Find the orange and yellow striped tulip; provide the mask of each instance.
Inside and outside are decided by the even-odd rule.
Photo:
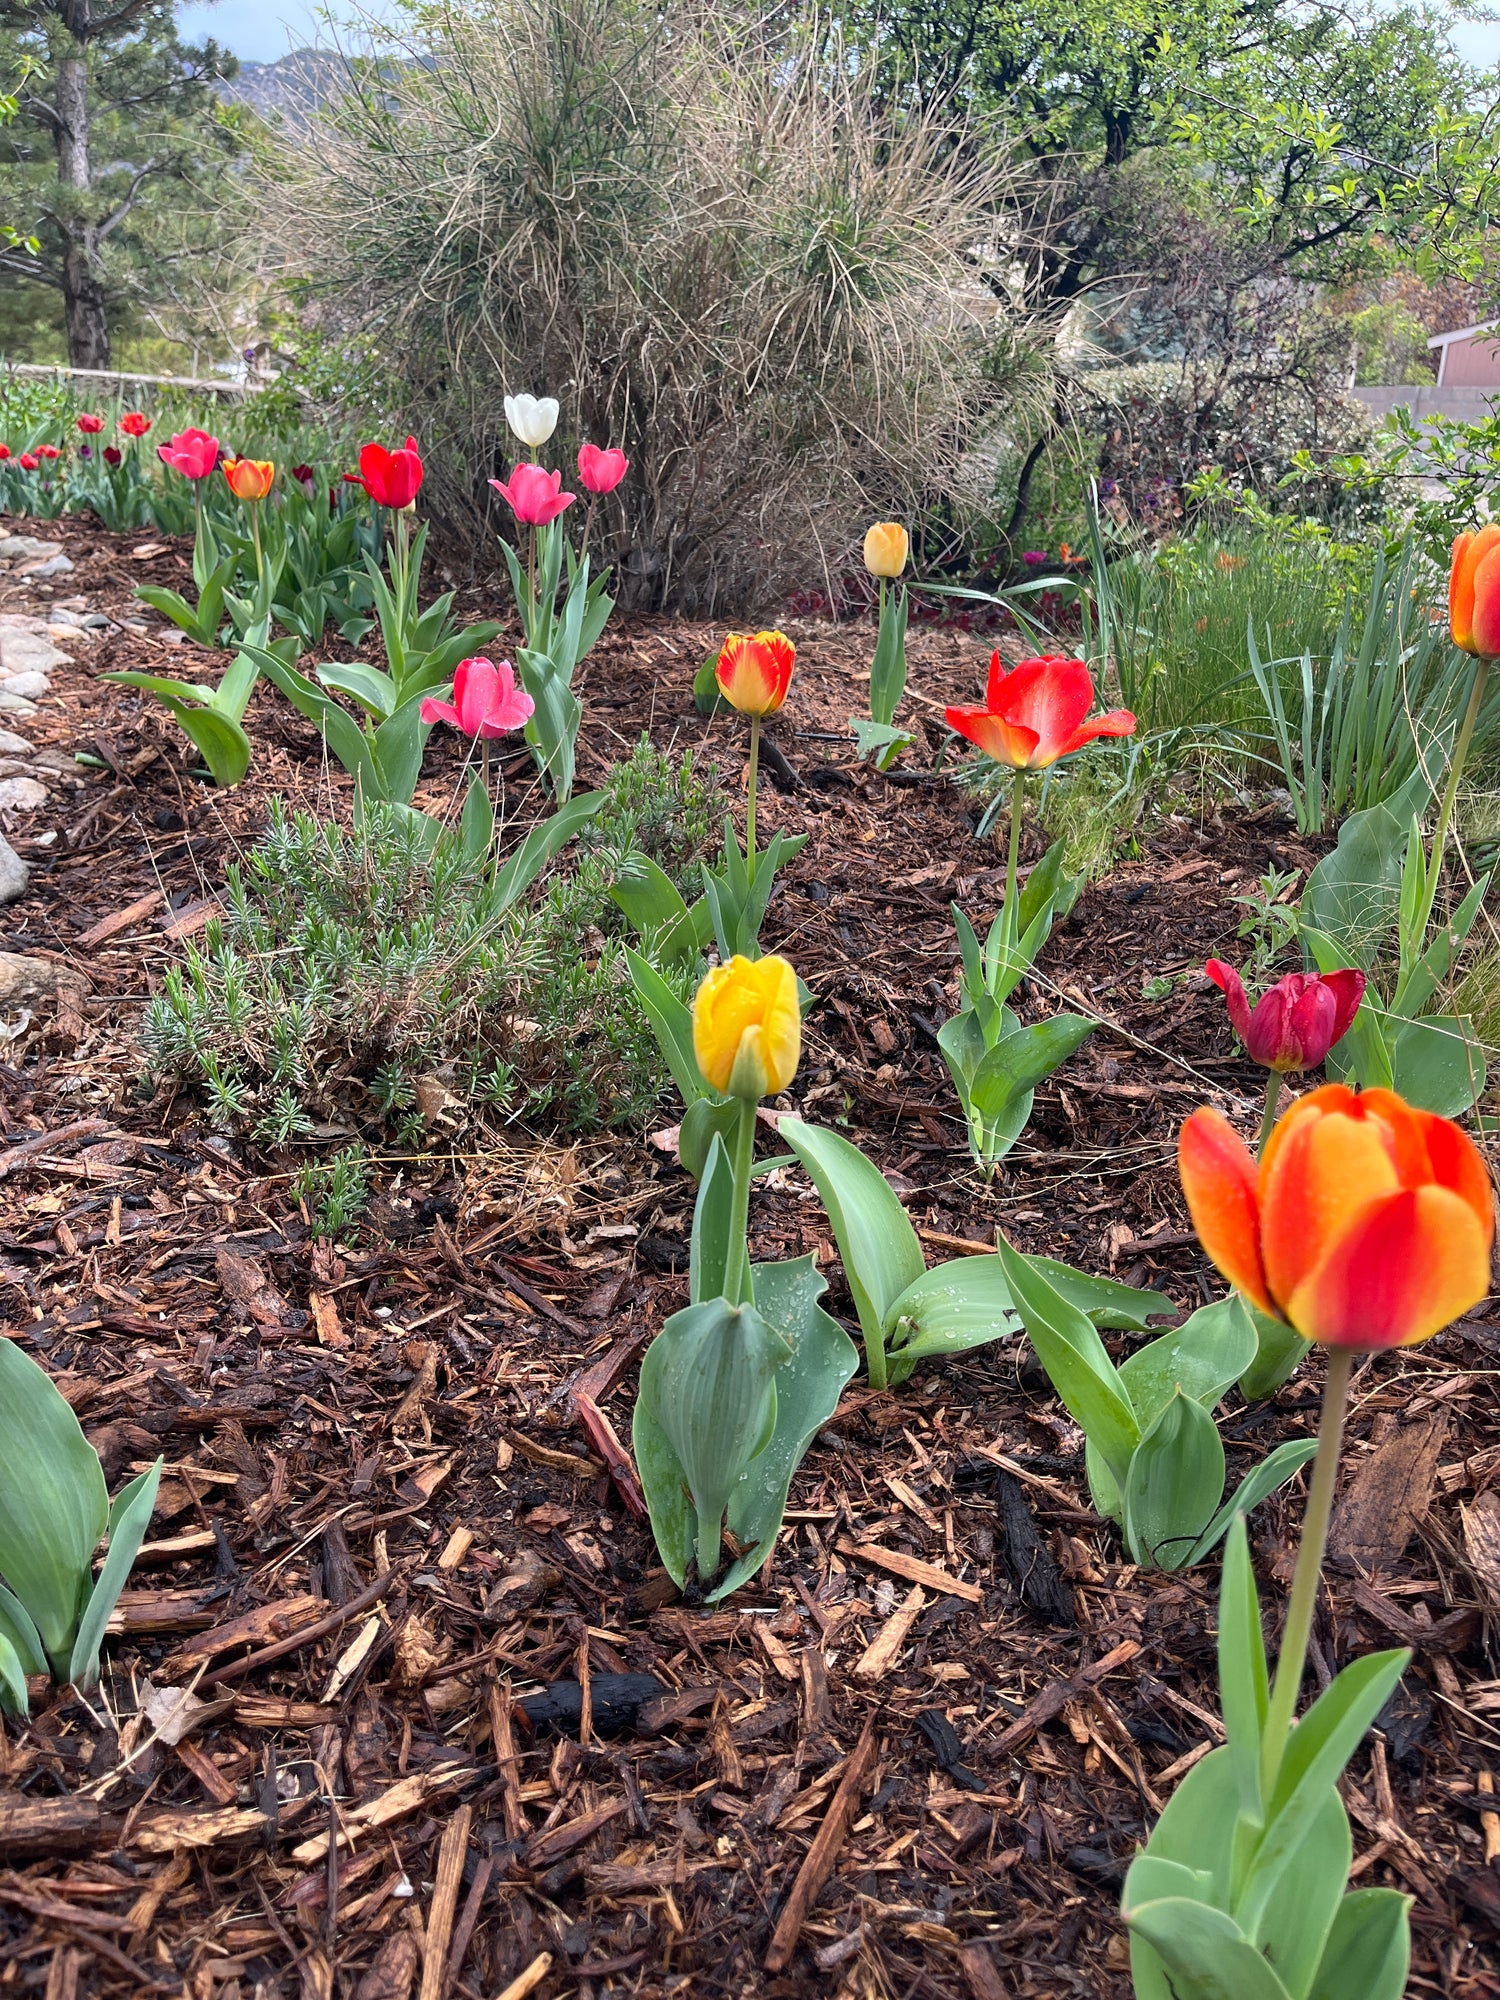
[[[728,963],[712,969],[701,984],[692,1007],[694,1050],[702,1075],[716,1090],[743,1098],[756,1099],[784,1091],[793,1079],[800,1059],[800,1012],[796,976],[787,960],[771,954],[754,962],[736,954]]]
[[[1460,534],[1453,543],[1449,598],[1450,630],[1454,644],[1472,654],[1490,659],[1500,655],[1500,525],[1488,524],[1474,533]]]
[[[1493,1216],[1490,1180],[1476,1147],[1456,1125],[1377,1088],[1357,1095],[1340,1083],[1305,1094],[1278,1120],[1258,1164],[1225,1117],[1205,1106],[1189,1116],[1179,1138],[1179,1168],[1188,1206],[1203,1249],[1225,1277],[1260,1309],[1283,1320],[1306,1338],[1337,1347],[1370,1350],[1423,1342],[1488,1295]]]
[[[263,500],[271,489],[276,469],[274,462],[231,457],[223,460],[222,471],[231,490],[241,500],[254,503]]]
[[[779,710],[787,697],[795,661],[795,645],[780,631],[764,631],[751,636],[731,632],[726,639],[715,668],[717,683],[725,699],[740,712],[753,716],[764,716]]]

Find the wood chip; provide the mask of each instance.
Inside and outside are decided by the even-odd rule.
[[[524,2000],[546,1976],[552,1966],[552,1954],[542,1951],[517,1978],[513,1980],[496,1996],[496,2000]]]
[[[783,1908],[764,1961],[765,1971],[774,1975],[786,1970],[796,1946],[808,1912],[831,1872],[858,1807],[861,1788],[875,1757],[874,1719],[867,1720],[857,1744],[846,1765],[837,1790]]]
[[[136,923],[153,911],[162,899],[161,890],[154,889],[126,907],[97,922],[75,940],[75,948],[89,950]]]
[[[836,1545],[839,1553],[884,1569],[910,1582],[925,1585],[939,1595],[955,1596],[974,1604],[982,1604],[984,1592],[977,1585],[956,1579],[938,1566],[901,1552],[887,1549],[875,1543],[856,1544],[841,1538]]]
[[[410,1815],[434,1797],[472,1779],[474,1770],[467,1765],[408,1776],[380,1794],[345,1813],[336,1837],[340,1848],[351,1846],[359,1835]],[[304,1868],[326,1859],[329,1837],[326,1830],[294,1847],[291,1859]]]
[[[892,1614],[852,1668],[853,1675],[863,1679],[878,1679],[884,1676],[896,1662],[914,1623],[926,1602],[921,1583],[914,1585],[902,1603]]]
[[[1124,1641],[1100,1659],[1078,1673],[1053,1683],[1029,1704],[1020,1716],[997,1737],[991,1747],[992,1752],[1003,1752],[1028,1739],[1047,1721],[1059,1713],[1076,1695],[1124,1666],[1139,1655],[1142,1649],[1136,1641]]]
[[[1359,1467],[1335,1511],[1329,1535],[1329,1554],[1354,1562],[1364,1572],[1391,1568],[1400,1560],[1414,1532],[1429,1510],[1441,1450],[1450,1420],[1444,1411],[1423,1422],[1414,1422],[1396,1429]]]
[[[447,1970],[446,1960],[457,1906],[472,1819],[471,1807],[461,1806],[444,1830],[438,1854],[433,1891],[425,1927],[423,1972],[418,2000],[442,2000]]]

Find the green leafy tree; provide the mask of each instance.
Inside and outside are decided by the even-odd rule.
[[[236,62],[211,41],[195,48],[180,42],[169,0],[0,0],[0,80],[16,98],[16,115],[0,132],[0,209],[17,239],[0,248],[0,274],[51,288],[62,296],[69,360],[78,367],[108,368],[112,327],[128,298],[148,305],[170,294],[175,268],[195,248],[192,218],[207,215],[213,187],[240,146],[234,114],[221,111],[213,85],[235,73]]]

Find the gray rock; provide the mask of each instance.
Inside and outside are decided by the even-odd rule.
[[[82,620],[82,628],[91,631],[107,630],[111,622],[107,616],[98,612],[90,612]]]
[[[35,702],[20,695],[13,693],[4,685],[0,685],[0,714],[9,714],[25,718],[37,715],[39,711]]]
[[[0,676],[0,688],[12,695],[34,700],[49,693],[51,685],[48,674],[38,671],[26,671]]]
[[[32,754],[35,747],[29,740],[17,734],[0,729],[0,754],[15,756]]]
[[[0,560],[13,560],[41,555],[48,556],[61,552],[61,543],[25,536],[8,536],[0,539]]]
[[[71,656],[60,649],[41,633],[14,626],[0,625],[0,679],[7,679],[22,673],[48,673],[57,666],[71,663]]]
[[[26,955],[0,952],[0,1010],[54,996],[65,987],[72,986],[86,993],[92,991],[91,982],[73,966]]]
[[[75,566],[71,559],[64,554],[59,553],[46,561],[38,568],[28,573],[34,578],[47,578],[71,573]]]
[[[29,811],[37,809],[46,803],[49,795],[44,785],[30,775],[0,778],[0,810]]]
[[[0,907],[16,900],[27,890],[30,872],[27,865],[14,851],[4,837],[0,835]]]

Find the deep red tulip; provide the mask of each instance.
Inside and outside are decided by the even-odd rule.
[[[200,429],[190,428],[173,436],[168,443],[157,447],[157,453],[162,462],[194,482],[209,477],[217,467],[220,451],[219,439]]]
[[[1204,968],[1209,978],[1225,993],[1230,1020],[1252,1060],[1279,1073],[1295,1073],[1318,1066],[1350,1027],[1365,988],[1365,974],[1356,970],[1338,970],[1326,975],[1288,974],[1262,995],[1252,1011],[1239,973],[1225,962],[1211,959]]]
[[[361,484],[376,505],[399,511],[411,506],[423,482],[424,471],[415,437],[408,436],[404,448],[392,451],[377,443],[367,443],[360,448],[358,475],[344,475],[350,482]]]
[[[1008,674],[998,649],[991,656],[984,708],[947,708],[944,715],[950,727],[973,742],[996,762],[1021,770],[1043,769],[1099,737],[1124,737],[1134,732],[1137,718],[1128,711],[1118,710],[1086,720],[1096,692],[1089,670],[1082,660],[1051,656],[1023,660]]]
[[[103,450],[103,456],[106,463],[111,467],[118,466],[122,461],[122,452],[115,446],[106,446]]]
[[[449,704],[430,697],[423,699],[419,715],[424,723],[447,722],[471,737],[494,741],[522,725],[534,711],[533,697],[515,685],[512,663],[503,660],[497,667],[487,659],[478,657],[461,661],[455,671],[453,684],[454,702]]]
[[[119,428],[122,433],[133,438],[144,437],[152,427],[151,421],[143,412],[126,412],[120,419]]]
[[[589,491],[597,495],[604,495],[614,490],[620,483],[628,470],[629,461],[623,451],[617,448],[602,449],[586,442],[580,449],[578,457],[578,471],[581,484]]]
[[[23,471],[32,472],[38,469],[39,459],[31,453],[22,453],[18,461],[19,465]]]
[[[536,526],[545,525],[558,517],[577,497],[574,493],[561,491],[561,472],[548,472],[529,462],[520,462],[515,468],[508,483],[493,479],[489,483],[511,506],[519,523]]]
[[[291,467],[289,476],[301,486],[310,498],[316,484],[316,475],[315,468],[307,463]]]
[[[101,433],[105,427],[105,419],[100,415],[85,412],[80,414],[76,420],[77,427],[79,431],[89,435],[95,435]]]

